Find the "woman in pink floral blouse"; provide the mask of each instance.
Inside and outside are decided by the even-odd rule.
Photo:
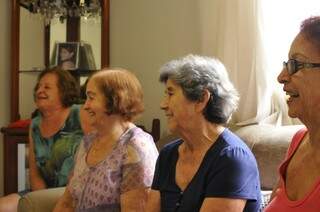
[[[152,182],[155,165],[158,153],[151,135],[148,134],[141,129],[137,127],[132,123],[133,119],[143,111],[143,96],[141,86],[137,78],[131,73],[125,70],[103,70],[94,74],[90,79],[88,83],[86,92],[87,98],[84,107],[91,118],[90,123],[96,130],[96,132],[85,137],[78,150],[73,175],[62,198],[61,197],[54,211],[144,211],[147,194]]]

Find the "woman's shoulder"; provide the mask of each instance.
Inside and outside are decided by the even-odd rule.
[[[161,150],[160,153],[165,154],[167,154],[171,152],[176,150],[177,151],[179,146],[183,143],[182,139],[178,138],[174,140],[165,145]]]
[[[138,149],[145,148],[156,148],[153,138],[151,135],[140,128],[135,126],[133,126],[124,133],[120,138],[120,143],[126,146],[130,145],[131,146],[135,146],[135,148],[140,148]]]
[[[34,111],[32,115],[31,123],[36,123],[40,121],[42,115],[39,109],[38,109]]]
[[[70,115],[77,116],[81,115],[80,114],[80,112],[82,105],[81,104],[74,104],[70,106]]]
[[[153,139],[153,138],[150,134],[146,132],[142,129],[134,125],[132,126],[124,132],[124,133],[120,138],[123,142],[127,142],[131,140],[138,140],[136,139],[146,142],[154,142]]]
[[[222,148],[231,149],[243,149],[243,150],[251,152],[249,148],[243,140],[238,136],[228,129],[226,128],[221,134],[218,139],[222,147]]]
[[[225,129],[218,139],[217,144],[217,145],[212,146],[215,148],[211,148],[211,153],[213,153],[217,155],[219,155],[220,160],[224,160],[228,161],[232,163],[242,163],[246,161],[250,161],[255,162],[252,164],[256,164],[256,162],[255,158],[253,154],[249,148],[241,138],[240,138],[229,130]]]
[[[31,123],[31,127],[33,127],[40,124],[40,121],[41,117],[40,112],[32,118]]]
[[[140,164],[143,164],[147,166],[154,166],[156,162],[156,160],[158,156],[158,151],[156,147],[153,139],[151,135],[139,128],[135,126],[133,127],[132,127],[123,134],[120,138],[117,148],[124,156],[126,162],[124,163],[127,164],[136,163],[138,160]]]
[[[32,134],[33,138],[35,136],[40,136],[41,132],[40,134],[40,127],[41,117],[41,113],[39,112],[32,118],[30,127]]]
[[[80,130],[82,131],[81,125],[81,121],[80,116],[81,105],[77,104],[72,104],[74,105],[70,106],[70,112],[66,120],[65,121],[65,128],[73,130]]]
[[[164,164],[169,163],[173,160],[178,156],[178,150],[179,146],[183,143],[182,139],[178,138],[180,139],[176,139],[167,144],[160,150],[159,157],[159,161],[162,161],[159,163]]]

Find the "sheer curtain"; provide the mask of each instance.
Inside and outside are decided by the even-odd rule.
[[[288,53],[293,40],[298,33],[302,21],[312,16],[320,15],[319,2],[318,0],[306,0],[302,1],[282,0],[280,1],[276,0],[255,0],[260,1],[263,9],[261,14],[264,19],[264,37],[263,41],[265,44],[266,56],[268,59],[268,65],[270,68],[270,76],[269,80],[277,76],[282,68],[281,61],[288,61]],[[285,95],[279,83],[274,83],[269,89],[273,92],[271,104],[273,113],[277,118],[277,124],[285,125],[296,124],[302,124],[298,119],[292,119],[287,116],[287,105],[285,101]]]
[[[287,53],[291,42],[295,35],[298,31],[300,22],[313,13],[306,9],[305,3],[312,0],[301,1],[283,0],[279,1],[273,0],[215,0],[214,7],[215,32],[214,35],[214,53],[226,66],[229,71],[230,78],[234,83],[241,96],[238,110],[233,117],[233,121],[239,125],[244,125],[260,123],[269,123],[279,125],[293,124],[295,122],[287,116],[287,108],[284,94],[276,78],[282,67],[282,61],[287,60]],[[300,11],[299,16],[295,11]]]

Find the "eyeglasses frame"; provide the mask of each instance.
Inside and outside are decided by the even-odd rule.
[[[301,62],[294,59],[289,59],[286,63],[284,60],[283,64],[283,68],[286,68],[290,76],[294,74],[300,70],[306,68],[318,68],[320,67],[320,63],[311,63]],[[289,68],[292,67],[294,68]]]

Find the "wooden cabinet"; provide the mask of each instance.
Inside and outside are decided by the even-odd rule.
[[[10,128],[4,127],[0,129],[3,134],[4,148],[4,194],[6,195],[12,193],[16,193],[18,189],[18,144],[22,143],[23,144],[28,143],[28,133],[29,127],[23,128]]]

